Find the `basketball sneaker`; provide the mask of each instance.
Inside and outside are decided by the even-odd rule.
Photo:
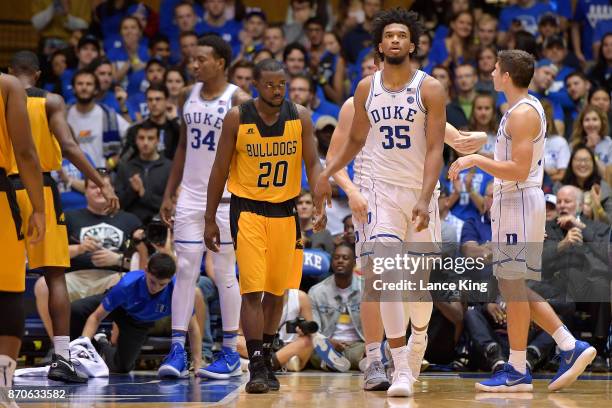
[[[548,389],[552,391],[556,391],[573,383],[578,377],[595,358],[597,353],[595,348],[588,343],[580,340],[576,340],[574,349],[567,351],[561,351],[557,357],[560,363],[558,371],[549,384]]]
[[[88,381],[88,377],[76,371],[75,367],[71,361],[65,359],[61,356],[55,353],[52,357],[52,361],[48,373],[48,379],[56,381],[60,381],[68,383],[85,383]]]
[[[366,368],[364,372],[364,390],[369,391],[383,391],[387,390],[390,386],[382,361],[374,361],[368,366]]]
[[[199,370],[198,375],[202,377],[214,379],[228,379],[234,376],[240,376],[242,373],[240,359],[240,355],[235,351],[227,347],[222,347],[221,351],[215,354],[213,358],[213,363]]]
[[[317,333],[313,337],[314,351],[321,360],[329,369],[340,372],[346,372],[350,370],[350,361],[341,354],[336,351],[327,337]]]
[[[522,374],[515,370],[510,364],[506,363],[502,369],[492,374],[491,378],[476,384],[475,385],[476,390],[487,392],[531,392],[533,389],[531,371],[526,367],[526,373]]]
[[[163,361],[158,370],[158,376],[164,378],[170,377],[171,378],[187,378],[189,374],[187,362],[187,356],[184,347],[178,343],[173,343],[169,353]]]
[[[408,363],[413,376],[415,380],[418,380],[419,374],[420,376],[421,366],[426,351],[427,345],[427,335],[425,335],[425,342],[421,344],[417,343],[413,341],[414,336],[410,336],[407,346],[408,352]]]
[[[387,391],[387,396],[392,397],[409,397],[413,395],[413,385],[416,380],[415,380],[409,367],[403,368],[398,367],[393,374],[393,379],[391,384]]]
[[[277,378],[274,373],[275,371],[272,366],[272,362],[271,358],[269,358],[265,360],[265,362],[267,373],[267,379],[268,387],[270,391],[278,391],[280,388],[280,384]]]
[[[250,360],[249,367],[249,374],[250,378],[245,387],[245,392],[255,394],[268,393],[269,391],[268,378],[268,371],[266,367],[266,364],[262,356],[255,356]]]

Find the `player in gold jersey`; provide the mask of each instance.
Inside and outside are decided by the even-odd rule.
[[[27,109],[32,135],[39,157],[43,177],[46,221],[46,231],[42,242],[33,243],[26,237],[25,241],[27,252],[29,269],[39,269],[43,271],[46,283],[49,290],[48,307],[52,323],[52,335],[55,352],[49,372],[49,379],[70,382],[85,382],[88,378],[78,375],[72,366],[68,349],[69,343],[70,304],[64,274],[65,268],[70,266],[67,231],[57,186],[49,172],[61,169],[62,153],[89,179],[100,187],[108,203],[109,211],[116,211],[118,207],[118,200],[112,188],[88,161],[76,142],[66,121],[66,114],[64,102],[61,96],[34,87],[40,75],[38,57],[30,51],[20,51],[12,56],[9,66],[9,72],[18,78],[27,94]],[[23,187],[22,181],[14,158],[8,170],[9,176],[15,190],[25,229],[32,207]],[[64,361],[58,365],[58,360]]]
[[[240,276],[240,288],[242,296],[241,324],[248,348],[250,379],[245,388],[248,393],[263,393],[280,388],[271,368],[271,345],[277,331],[283,307],[283,296],[286,289],[299,287],[302,267],[302,245],[295,203],[300,190],[302,163],[304,159],[309,182],[313,183],[322,169],[317,155],[310,114],[305,108],[285,100],[287,75],[282,64],[270,58],[257,64],[254,73],[255,84],[259,96],[231,109],[224,118],[222,131],[208,187],[207,206],[205,216],[205,242],[210,251],[219,251],[220,235],[215,216],[227,180],[229,190],[232,194],[230,208],[230,225]],[[315,230],[325,226],[325,216],[318,216],[315,222]]]
[[[0,259],[2,263],[0,270],[0,304],[2,308],[0,315],[0,397],[11,387],[24,328],[24,314],[23,293],[25,289],[25,247],[21,225],[22,221],[18,209],[14,191],[7,175],[13,150],[23,183],[32,203],[33,210],[28,220],[29,226],[26,236],[34,242],[40,241],[44,235],[45,229],[44,199],[41,173],[35,146],[32,140],[27,114],[25,93],[18,80],[10,75],[0,74]]]

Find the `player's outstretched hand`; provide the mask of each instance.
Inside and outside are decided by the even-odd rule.
[[[413,208],[412,215],[412,221],[415,225],[416,232],[419,232],[427,228],[429,224],[430,215],[429,214],[429,207],[428,203],[420,199]]]
[[[448,177],[450,180],[454,180],[458,178],[459,174],[462,170],[470,168],[474,166],[473,157],[475,155],[468,155],[463,157],[458,158],[455,162],[453,162],[448,171]]]
[[[27,236],[30,237],[30,243],[34,244],[40,242],[43,238],[45,234],[46,222],[45,212],[37,212],[35,211],[30,215],[28,228],[27,232]]]
[[[315,185],[313,193],[313,199],[315,207],[319,214],[323,214],[325,205],[331,209],[332,204],[331,201],[332,193],[331,186],[329,181],[329,177],[323,171],[319,177]]]
[[[454,147],[459,153],[466,154],[475,153],[481,149],[486,142],[488,137],[486,132],[473,131],[471,132],[458,130],[459,136],[455,139],[454,143]]]
[[[214,252],[219,252],[220,248],[220,231],[218,226],[214,220],[209,222],[205,222],[204,240],[205,240],[206,247],[210,250]]]
[[[361,223],[367,223],[367,219],[368,205],[367,200],[363,196],[358,190],[353,190],[352,192],[348,192],[347,194],[350,208],[355,219]]]
[[[326,228],[327,218],[325,210],[324,209],[322,213],[319,213],[315,208],[315,211],[313,223],[313,230],[315,233],[323,230]]]
[[[105,180],[105,185],[101,192],[105,199],[107,205],[106,209],[106,213],[110,215],[116,214],[119,210],[120,206],[119,200],[112,186],[108,180]]]
[[[172,229],[173,226],[172,214],[173,210],[173,203],[171,198],[169,197],[164,197],[160,209],[160,217],[163,222]]]

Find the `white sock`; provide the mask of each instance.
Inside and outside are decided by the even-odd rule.
[[[427,330],[418,331],[412,326],[412,331],[408,342],[408,346],[411,351],[420,352],[427,347]]]
[[[233,351],[237,351],[237,346],[238,334],[236,333],[224,333],[223,336],[222,346],[228,348],[229,348]]]
[[[366,358],[367,366],[369,367],[373,362],[382,360],[381,346],[381,342],[373,342],[368,344],[367,344],[365,348],[366,350]]]
[[[510,353],[508,363],[517,371],[522,374],[526,374],[527,370],[526,350],[519,351],[510,349]]]
[[[16,366],[16,361],[10,357],[6,355],[0,355],[0,388],[11,388],[13,383],[13,376]]]
[[[67,360],[71,359],[70,358],[70,354],[69,350],[70,336],[54,336],[53,341],[55,353],[60,356]]]
[[[574,349],[575,347],[576,340],[573,335],[569,332],[565,326],[560,326],[552,335],[552,336],[556,343],[559,348],[563,351],[568,351]]]
[[[395,369],[396,370],[404,368],[404,369],[409,367],[408,362],[408,351],[407,346],[403,346],[396,348],[391,348],[391,352]]]

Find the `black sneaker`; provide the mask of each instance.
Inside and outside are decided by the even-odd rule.
[[[77,372],[72,363],[72,362],[65,359],[61,355],[53,354],[52,361],[49,370],[48,375],[48,379],[58,381],[69,383],[86,383],[89,378]]]
[[[595,358],[591,364],[590,369],[591,373],[607,373],[608,371],[608,367],[606,359],[603,356],[599,355],[595,357]]]
[[[526,351],[527,359],[527,364],[531,372],[537,371],[536,370],[540,362],[541,356],[541,354],[537,348],[533,346],[529,346]]]
[[[262,356],[258,356],[251,359],[249,366],[249,373],[250,377],[245,387],[245,392],[255,394],[267,393],[270,389],[268,383],[268,372],[265,361]]]
[[[273,367],[272,360],[271,356],[270,358],[266,360],[267,378],[267,382],[269,390],[274,391],[278,391],[280,388],[280,384],[277,378],[274,373],[275,371]]]
[[[487,363],[493,373],[499,370],[504,366],[505,362],[500,345],[498,343],[492,342],[487,345],[485,351],[485,355]]]

